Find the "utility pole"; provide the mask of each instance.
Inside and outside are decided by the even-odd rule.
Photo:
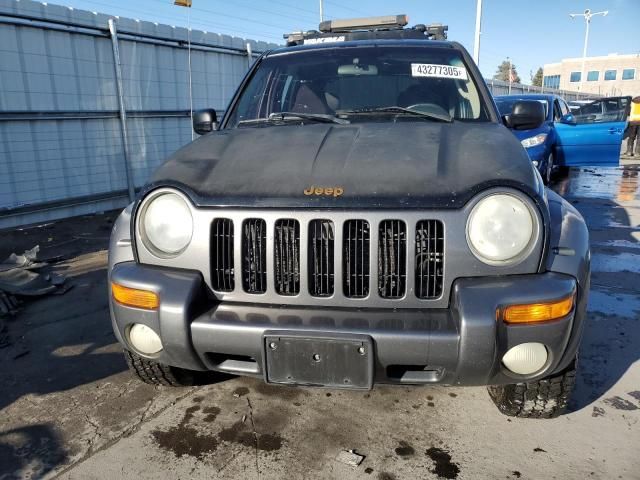
[[[509,56],[507,58],[509,64],[508,77],[509,84],[508,89],[508,94],[511,95],[512,85],[512,62]]]
[[[323,8],[323,0],[319,0],[319,10],[320,22],[322,22],[324,21]]]
[[[588,43],[590,27],[591,19],[592,17],[600,15],[605,16],[608,14],[608,11],[592,12],[590,9],[586,9],[583,14],[570,14],[569,16],[573,19],[576,17],[585,17],[586,27],[584,45],[583,52],[581,72],[580,81],[580,86],[579,90],[582,91],[585,73],[585,65],[587,54]]]
[[[479,67],[480,42],[481,29],[482,7],[482,0],[477,0],[476,18],[475,29],[474,51],[473,56],[475,62]]]

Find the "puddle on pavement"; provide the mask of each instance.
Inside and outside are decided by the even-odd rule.
[[[589,304],[588,308],[589,312],[599,312],[606,315],[618,315],[622,317],[632,318],[636,318],[640,311],[640,299],[638,295],[606,290],[605,291],[592,287],[589,296]]]
[[[600,253],[593,255],[591,266],[592,272],[625,272],[640,273],[640,262],[637,254],[622,252],[615,254],[607,255]]]
[[[626,203],[640,199],[640,165],[624,165],[626,166],[593,169],[589,168],[583,168],[572,171],[567,179],[558,183],[554,188],[559,194],[570,198],[578,197],[610,199],[619,203]]]

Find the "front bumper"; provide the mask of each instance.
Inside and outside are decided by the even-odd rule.
[[[555,273],[457,279],[453,284],[449,309],[349,309],[270,306],[211,301],[200,273],[140,265],[133,262],[125,262],[113,266],[109,280],[124,286],[154,291],[161,297],[159,311],[147,311],[124,306],[111,300],[112,323],[118,340],[128,349],[126,330],[134,323],[142,323],[157,331],[165,348],[154,360],[174,366],[194,370],[214,370],[266,378],[265,337],[274,335],[321,336],[343,336],[370,339],[374,351],[373,366],[373,383],[436,383],[456,385],[479,385],[512,383],[544,377],[567,366],[575,356],[586,308],[586,297],[571,276]],[[577,300],[575,309],[564,318],[542,324],[508,325],[496,320],[496,309],[503,305],[558,300],[577,290]],[[501,357],[512,347],[525,342],[541,342],[547,347],[549,359],[545,367],[534,376],[517,376],[502,367]]]

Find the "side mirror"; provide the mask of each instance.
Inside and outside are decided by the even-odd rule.
[[[202,109],[204,110],[199,110],[193,113],[193,128],[196,133],[200,135],[204,135],[211,132],[217,128],[217,115],[215,109]]]
[[[538,128],[544,123],[546,118],[544,105],[541,102],[533,100],[523,100],[514,103],[511,114],[507,116],[506,120],[509,127],[516,130],[525,130]]]
[[[576,125],[577,122],[575,117],[573,113],[567,113],[560,118],[559,122],[565,124],[572,125]]]

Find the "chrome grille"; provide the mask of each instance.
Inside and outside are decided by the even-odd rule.
[[[218,218],[213,221],[211,228],[211,253],[210,257],[211,261],[212,283],[214,289],[223,292],[229,292],[234,290],[235,286],[234,263],[234,226],[232,220],[225,218]]]
[[[244,291],[248,293],[265,293],[267,286],[267,272],[266,261],[267,257],[266,246],[266,222],[262,219],[257,219],[254,218],[243,221],[242,242],[242,269],[243,275],[242,282]]]
[[[442,222],[435,220],[422,220],[416,225],[415,248],[415,288],[417,297],[423,299],[429,299],[438,298],[442,293],[443,288],[444,266],[444,228]]]
[[[276,221],[275,225],[274,268],[274,277],[276,292],[280,295],[297,295],[300,291],[300,225],[298,221],[293,219],[281,219]]]
[[[363,298],[369,296],[370,268],[370,236],[369,223],[364,220],[349,220],[344,224],[343,243],[343,283],[344,295],[349,298]]]
[[[404,222],[400,220],[386,220],[380,223],[379,230],[378,255],[378,289],[379,295],[383,298],[400,298],[405,295],[407,270],[406,261],[406,226]]]
[[[308,266],[309,292],[312,296],[319,297],[325,297],[333,295],[334,291],[334,243],[335,239],[333,222],[329,220],[312,220],[309,224],[308,237],[309,241],[308,250]]]

